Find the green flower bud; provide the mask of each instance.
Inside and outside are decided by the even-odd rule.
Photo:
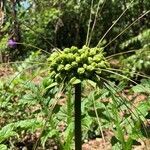
[[[67,71],[71,69],[71,65],[69,64],[68,63],[65,67],[66,72]]]
[[[70,51],[70,49],[68,48],[66,48],[63,50],[65,54],[68,54]]]
[[[61,60],[65,60],[68,54],[63,54],[65,53],[61,54],[60,58]]]
[[[64,70],[64,65],[60,64],[57,69],[57,71],[61,71]]]
[[[57,64],[60,64],[62,62],[62,58],[58,56],[55,60]]]
[[[56,59],[54,58],[58,57],[59,53],[58,52],[53,52],[50,56],[50,58]]]
[[[85,50],[82,49],[78,50],[78,52],[79,54],[83,54],[85,52],[83,51]]]
[[[78,48],[74,46],[71,47],[71,52],[74,53],[78,52]]]
[[[98,63],[98,67],[101,68],[105,68],[106,66],[105,61],[100,61],[102,62]]]
[[[95,49],[97,53],[102,53],[103,52],[103,48],[97,48]]]
[[[95,68],[97,67],[97,63],[93,62],[91,65]]]
[[[88,65],[90,66],[87,66],[87,71],[91,71],[90,72],[94,70],[94,67],[92,65]]]
[[[95,62],[99,62],[101,58],[100,59],[98,55],[95,55],[93,58],[93,59]]]
[[[67,58],[69,62],[75,60],[75,56],[71,53],[69,53],[67,57]]]
[[[78,67],[78,63],[74,61],[74,62],[71,63],[71,66],[74,68]]]
[[[92,57],[88,57],[88,63],[91,64],[93,62],[93,58]]]
[[[80,74],[84,74],[85,70],[84,68],[78,68],[77,73]]]
[[[84,52],[88,52],[89,54],[90,48],[84,45],[82,48],[82,49]]]
[[[79,63],[81,62],[81,58],[79,57],[80,56],[76,57],[76,62]]]
[[[79,57],[79,55],[80,54],[76,53],[74,55],[75,59],[77,57]]]
[[[82,66],[86,69],[88,65],[86,64],[85,64]]]
[[[96,49],[91,49],[89,54],[91,55],[89,56],[93,56],[96,55]]]

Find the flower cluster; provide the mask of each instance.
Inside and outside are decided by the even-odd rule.
[[[72,82],[76,80],[76,79],[80,80],[89,79],[93,79],[96,75],[97,68],[98,69],[106,68],[109,66],[104,56],[103,49],[95,47],[96,48],[90,48],[85,46],[84,45],[82,49],[78,49],[78,48],[73,46],[70,48],[66,48],[62,51],[57,51],[51,54],[51,55],[48,60],[50,61],[50,65],[51,77],[55,79],[54,80],[58,82],[67,81]],[[100,71],[99,69],[99,74],[100,74],[102,70]]]

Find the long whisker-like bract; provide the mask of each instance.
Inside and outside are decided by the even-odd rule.
[[[101,13],[105,4],[107,0],[104,0],[104,1],[101,8],[100,9],[100,4],[101,0],[99,0],[96,13],[95,16],[93,25],[91,30],[90,35],[88,42],[87,46],[88,45],[89,47],[93,33],[96,23],[98,15],[99,10],[101,15]]]
[[[97,46],[98,47],[106,36],[109,32],[116,24],[126,12],[129,8],[128,6],[122,13],[115,21],[111,26],[102,37],[98,43]],[[131,4],[133,2],[132,0]]]
[[[134,21],[128,26],[119,34],[114,38],[107,44],[103,47],[106,48],[108,46],[120,36],[133,25],[138,21],[143,18],[143,17],[149,13],[150,13],[150,10],[149,10],[143,14]]]
[[[86,41],[85,45],[88,45],[88,40],[90,32],[90,28],[92,17],[93,1],[95,0],[91,0],[91,5],[90,12],[90,16],[88,24],[88,28],[87,32]]]

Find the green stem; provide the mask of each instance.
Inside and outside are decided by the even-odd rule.
[[[75,150],[82,150],[82,138],[81,123],[81,83],[77,84],[75,86],[75,103],[74,107],[75,113]]]
[[[72,107],[71,102],[72,92],[71,87],[68,88],[67,101],[67,124],[69,125],[71,123],[72,113]]]

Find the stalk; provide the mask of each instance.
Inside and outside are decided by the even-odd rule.
[[[69,125],[71,123],[72,113],[71,100],[72,94],[71,87],[68,88],[67,102],[67,124]]]
[[[77,84],[75,86],[75,103],[74,107],[75,113],[75,150],[82,150],[82,138],[81,123],[81,83]]]

